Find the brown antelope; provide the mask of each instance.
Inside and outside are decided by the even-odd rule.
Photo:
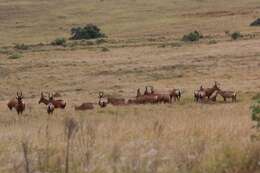
[[[123,98],[118,98],[111,96],[106,97],[107,99],[107,104],[110,104],[116,106],[125,105],[126,103],[125,99]],[[104,97],[105,97],[103,92],[100,92],[100,93],[104,99]]]
[[[12,110],[12,108],[15,108],[18,114],[18,115],[23,113],[23,112],[25,109],[25,103],[23,101],[23,96],[21,91],[20,94],[17,92],[17,96],[16,99],[13,99],[9,101],[7,105],[10,110]]]
[[[55,100],[52,93],[52,95],[51,96],[49,92],[49,100],[45,98],[44,94],[41,92],[41,96],[39,102],[38,101],[39,105],[41,103],[45,103],[43,104],[48,105],[50,101],[54,106],[55,108],[59,108],[64,109],[66,106],[66,102],[62,100]]]
[[[224,91],[220,90],[219,89],[218,94],[222,96],[225,102],[228,100],[226,99],[232,99],[232,102],[236,102],[237,100],[237,93],[233,91]]]
[[[99,99],[98,103],[101,108],[102,108],[106,107],[108,103],[107,99],[104,98],[104,93],[103,92],[99,92]]]
[[[137,94],[135,98],[133,99],[129,99],[127,103],[130,104],[145,104],[149,103],[152,104],[157,103],[158,97],[153,95],[142,95],[139,87],[137,90]]]
[[[157,96],[157,101],[155,102],[160,103],[171,103],[172,99],[171,98],[171,94],[156,93],[154,90],[153,86],[150,86],[150,89],[151,91],[149,95],[153,96]]]
[[[202,87],[201,85],[199,90],[195,90],[194,93],[194,100],[197,102],[203,100],[204,100],[204,98],[206,94],[202,92],[204,91],[203,85]]]
[[[53,105],[50,101],[47,106],[47,113],[49,114],[53,114],[53,113],[55,109],[54,105]]]
[[[55,100],[53,94],[51,96],[49,92],[49,102],[53,104],[54,106],[54,108],[58,108],[65,109],[66,105],[66,102],[63,100]]]
[[[218,84],[215,80],[215,82],[212,88],[206,88],[204,89],[205,93],[205,97],[209,98],[207,99],[209,100],[211,95],[216,91],[220,90],[219,86],[218,88]]]
[[[170,93],[170,94],[171,103],[173,98],[175,102],[176,100],[179,101],[180,101],[181,96],[181,92],[180,89],[173,89]]]
[[[136,98],[141,96],[142,95],[139,87],[137,90],[137,93]]]
[[[145,90],[143,95],[149,95],[150,94],[148,90],[148,86],[145,86]]]
[[[92,103],[83,103],[79,106],[75,106],[75,110],[83,111],[86,110],[90,110],[94,109],[94,104]]]

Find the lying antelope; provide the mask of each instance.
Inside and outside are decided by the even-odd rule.
[[[83,103],[79,106],[75,106],[75,110],[83,111],[86,110],[90,110],[94,109],[94,104],[92,103]]]
[[[123,98],[118,98],[111,96],[106,97],[107,99],[107,104],[110,104],[116,106],[125,105],[126,103],[125,99]],[[105,97],[104,94],[104,92],[100,92],[100,93],[99,97],[100,95],[103,99]]]
[[[13,99],[9,101],[7,105],[10,110],[12,110],[12,108],[15,108],[18,114],[18,115],[23,113],[23,112],[25,109],[25,103],[23,101],[23,97],[22,92],[18,93],[17,91],[17,95],[16,99]]]
[[[226,99],[232,99],[232,102],[236,102],[237,100],[237,93],[234,91],[224,91],[220,90],[219,89],[218,94],[222,96],[225,102],[228,100]]]

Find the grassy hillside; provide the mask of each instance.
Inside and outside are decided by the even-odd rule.
[[[101,1],[97,0],[76,0],[72,1],[68,0],[60,1],[56,0],[52,1],[28,0],[10,1],[0,0],[0,9],[1,23],[0,30],[1,36],[0,45],[9,45],[13,43],[32,43],[49,42],[59,36],[68,36],[70,28],[74,26],[84,25],[88,23],[94,23],[102,27],[109,37],[116,38],[142,38],[152,36],[167,36],[176,38],[183,35],[185,32],[197,29],[209,34],[222,34],[227,30],[237,30],[247,32],[253,32],[258,29],[249,28],[248,24],[257,17],[259,16],[259,4],[257,0],[240,1],[242,0],[228,1],[221,0],[216,2],[211,0],[162,0],[164,1],[151,0],[148,2],[144,0],[105,0]]]
[[[71,117],[76,121],[77,127],[71,141],[69,164],[71,173],[93,172],[160,173],[255,173],[259,172],[259,142],[250,139],[255,132],[250,116],[250,108],[253,96],[260,92],[260,48],[260,33],[258,27],[249,27],[250,23],[260,16],[260,3],[256,0],[234,0],[230,1],[196,0],[146,0],[70,0],[58,1],[22,0],[16,1],[0,0],[0,135],[0,173],[26,172],[26,165],[30,172],[65,172],[66,150],[66,120]],[[143,89],[145,85],[153,85],[157,91],[166,92],[173,88],[181,88],[184,92],[181,101],[173,104],[120,106],[112,106],[102,109],[95,105],[94,111],[76,112],[73,107],[87,101],[96,103],[99,91],[127,98],[135,97],[137,87]],[[218,102],[214,104],[201,104],[193,102],[193,91],[201,85],[209,87],[217,80],[222,89],[238,91],[238,103],[224,103],[221,97],[217,98]],[[58,37],[69,37],[70,27],[83,26],[88,23],[95,23],[109,36],[102,41],[68,41],[65,46],[53,46],[48,44]],[[38,104],[41,92],[59,92],[67,103],[66,110],[55,110],[54,115],[48,116],[46,112],[46,106]],[[23,91],[26,108],[23,116],[17,116],[16,112],[8,109],[6,104],[16,93],[18,89]],[[194,43],[181,41],[182,35],[195,30],[200,31],[205,37],[199,41]],[[233,41],[227,32],[240,31],[243,37]],[[30,46],[26,50],[14,48],[13,43],[23,43]]]

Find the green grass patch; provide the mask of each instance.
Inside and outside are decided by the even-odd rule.
[[[22,54],[18,53],[14,53],[12,54],[7,58],[10,59],[18,59],[22,57]]]

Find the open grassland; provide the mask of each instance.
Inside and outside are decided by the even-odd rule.
[[[77,121],[76,131],[71,139],[70,157],[69,161],[71,173],[93,172],[155,173],[159,172],[184,173],[259,173],[260,143],[251,140],[250,136],[255,133],[250,116],[250,108],[253,96],[260,92],[260,39],[259,28],[247,26],[260,14],[260,3],[256,0],[215,1],[211,0],[152,0],[148,1],[140,0],[81,1],[77,0],[51,1],[27,0],[14,1],[0,0],[0,42],[2,53],[0,59],[0,173],[26,172],[26,165],[29,165],[29,172],[64,172],[66,149],[65,121],[69,116]],[[97,106],[94,110],[83,112],[74,112],[74,106],[86,102],[96,102],[99,91],[127,98],[135,97],[136,89],[151,84],[157,89],[165,92],[173,88],[181,88],[184,92],[181,102],[172,104],[109,107],[102,109]],[[81,26],[87,23],[96,23],[108,36],[105,43],[90,45],[79,43],[79,45],[62,47],[47,45],[59,36],[69,37],[69,28],[76,26]],[[238,103],[224,103],[220,97],[217,104],[197,104],[193,102],[193,91],[201,85],[210,86],[217,80],[223,89],[238,91]],[[67,102],[67,110],[55,110],[54,116],[48,116],[44,105],[38,104],[41,91],[55,91],[60,93]],[[8,110],[6,104],[9,99],[15,96],[16,90],[22,90],[25,97],[26,109],[24,116],[18,117],[16,113]],[[207,37],[196,43],[187,43],[179,41],[183,35],[196,29],[200,31]],[[225,31],[239,31],[245,36],[237,41],[232,41]],[[12,47],[12,43],[22,43],[31,45],[28,50],[17,50]],[[9,51],[19,52],[23,56],[10,59]],[[36,45],[42,41],[43,45]],[[109,51],[104,51],[104,46]]]

